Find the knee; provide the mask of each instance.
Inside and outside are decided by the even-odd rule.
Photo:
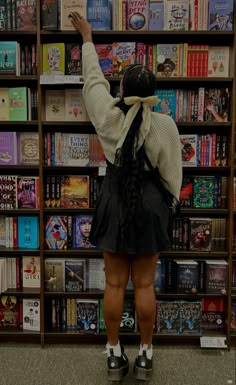
[[[127,280],[116,279],[106,278],[106,287],[111,290],[122,290],[124,291],[126,287],[127,283]]]
[[[142,289],[143,290],[153,289],[154,288],[154,284],[153,280],[148,277],[144,278],[146,277],[131,276],[131,278],[133,285],[135,291],[138,290]]]

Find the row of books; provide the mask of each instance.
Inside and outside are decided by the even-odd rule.
[[[1,0],[0,5],[0,31],[3,30],[29,31],[36,31],[36,22],[37,24],[36,16],[37,0]]]
[[[9,41],[5,42],[0,42],[0,75],[14,75],[18,76],[23,75],[36,75],[37,73],[36,45],[34,44],[24,45],[26,44],[20,44],[15,41]]]
[[[188,250],[205,252],[206,251],[226,251],[226,229],[226,218],[212,218],[182,217],[178,217],[174,219],[173,227],[172,244],[172,250]]]
[[[67,133],[63,133],[59,132],[52,133],[48,132],[44,137],[44,164],[51,166],[62,166],[85,167],[103,167],[106,165],[105,156],[101,145],[96,134]]]
[[[236,210],[236,177],[234,177],[233,180],[233,206]]]
[[[232,262],[232,294],[236,294],[236,262],[234,259]]]
[[[228,140],[227,135],[223,134],[211,133],[213,134],[196,134],[190,135],[180,134],[181,147],[182,159],[182,163],[183,167],[212,167],[227,166],[228,162]]]
[[[22,132],[0,131],[0,166],[9,165],[39,165],[39,136],[37,132]]]
[[[227,176],[215,176],[183,176],[183,180],[180,195],[180,201],[181,207],[196,208],[227,208]]]
[[[39,249],[39,220],[37,216],[4,216],[0,215],[0,247],[12,248],[35,249]]]
[[[0,87],[0,121],[25,121],[29,120],[29,121],[38,119],[38,93],[36,89],[27,88],[27,87],[4,88]]]
[[[236,252],[236,222],[234,222],[233,233],[233,251]]]

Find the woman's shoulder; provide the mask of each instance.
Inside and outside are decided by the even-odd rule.
[[[153,112],[152,113],[152,124],[154,128],[158,127],[158,129],[162,131],[166,131],[167,129],[170,131],[174,130],[175,132],[176,130],[178,131],[175,121],[168,115],[163,113]]]

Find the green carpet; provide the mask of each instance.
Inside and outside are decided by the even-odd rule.
[[[99,385],[108,384],[106,376],[106,357],[103,346],[67,345],[48,345],[43,349],[36,345],[17,345],[8,343],[0,346],[0,385]],[[235,379],[235,351],[233,348],[230,352],[219,350],[202,350],[198,347],[182,346],[161,346],[154,349],[154,373],[153,378],[149,385],[221,385],[236,384]],[[137,347],[131,346],[125,348],[130,360],[131,364],[130,372],[123,382],[123,385],[135,384],[132,374],[132,368],[135,357],[137,353]]]

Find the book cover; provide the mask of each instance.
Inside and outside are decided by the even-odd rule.
[[[160,259],[159,259],[156,265],[155,276],[154,285],[155,291],[156,293],[160,293],[164,292],[165,286],[165,264],[164,260]]]
[[[76,300],[77,306],[77,330],[82,333],[92,333],[94,334],[99,332],[99,300],[85,299],[78,299]]]
[[[228,77],[229,75],[229,47],[225,46],[221,47],[222,46],[209,46],[208,53],[208,77]]]
[[[73,229],[73,248],[77,249],[84,248],[89,248],[93,247],[89,239],[89,236],[91,228],[93,215],[91,214],[80,214],[74,216]]]
[[[180,302],[176,301],[160,301],[159,299],[158,304],[158,333],[161,334],[173,334],[177,335],[180,334],[180,329],[181,325],[180,320]]]
[[[6,18],[7,12],[7,10],[6,6],[7,8],[6,0],[0,0],[0,31],[7,30],[7,16]]]
[[[16,193],[17,189],[16,184],[17,183],[16,178],[16,176],[10,175],[0,175],[0,209],[7,210],[18,208],[17,207]]]
[[[0,132],[0,165],[16,165],[17,163],[17,139],[16,132],[2,132],[4,131]]]
[[[123,74],[124,72],[124,68],[129,65],[137,63],[136,62],[136,43],[134,42],[117,42],[113,43],[113,76],[119,76]]]
[[[210,218],[189,218],[190,224],[190,250],[197,251],[210,251],[211,249],[212,227],[212,222]]]
[[[73,31],[75,30],[70,20],[69,16],[71,12],[77,12],[81,15],[86,19],[87,17],[87,0],[60,0],[61,18],[61,30]]]
[[[65,260],[65,290],[69,292],[79,291],[83,291],[86,290],[86,260],[84,259],[79,259],[77,260]]]
[[[16,296],[6,295],[1,295],[0,300],[0,328],[3,327],[18,327],[20,324],[20,305],[19,301]]]
[[[65,43],[65,75],[82,75],[82,49],[81,44],[75,43]]]
[[[182,184],[180,194],[179,201],[180,199],[180,206],[183,207],[192,207],[192,197],[193,185],[192,178],[187,176],[183,176]]]
[[[204,103],[204,121],[226,122],[230,121],[230,96],[229,89],[227,88],[223,88],[217,89],[219,88],[210,89],[206,88],[205,90]]]
[[[208,176],[201,176],[197,177],[194,177],[193,182],[193,208],[213,208],[214,196],[214,177]]]
[[[58,1],[56,0],[42,0],[41,3],[41,26],[43,30],[57,30],[58,18]]]
[[[20,209],[34,209],[39,208],[39,203],[40,195],[39,197],[40,192],[39,177],[30,177],[24,176],[26,177],[17,177],[17,207]]]
[[[234,333],[236,333],[236,302],[233,301],[231,307],[231,322],[230,327],[231,325],[231,331]]]
[[[111,30],[111,8],[110,1],[108,0],[87,0],[87,19],[92,26],[93,30],[99,30],[103,31],[107,30]]]
[[[36,22],[37,24],[36,13],[37,4],[36,1],[38,0],[16,0],[16,22],[17,30],[20,31],[36,31]]]
[[[163,30],[164,28],[164,0],[150,0],[149,3],[149,28],[147,29],[154,31]]]
[[[45,240],[47,248],[50,249],[56,250],[67,249],[67,227],[68,217],[66,216],[47,216],[47,221],[45,225]]]
[[[181,327],[181,334],[196,335],[201,335],[202,333],[202,302],[200,301],[181,301],[180,305]]]
[[[89,208],[89,176],[84,175],[78,176],[80,175],[72,175],[68,176],[61,176],[61,207],[66,208]]]
[[[19,48],[18,43],[14,41],[10,41],[6,42],[2,41],[1,43],[0,41],[0,75],[19,75]]]
[[[33,249],[38,249],[39,247],[39,226],[38,217],[36,216],[18,216],[18,224],[17,228],[18,234],[18,247],[28,249],[28,248]]]
[[[167,0],[164,2],[165,6],[165,28],[166,30],[177,31],[188,31],[189,27],[189,0]]]
[[[226,261],[222,260],[205,260],[205,292],[208,294],[219,294],[223,295],[227,293],[228,275],[228,264]]]
[[[42,69],[43,75],[64,75],[65,71],[65,44],[63,43],[49,43],[47,44],[43,44],[43,58]]]
[[[112,44],[95,44],[95,48],[98,55],[99,61],[100,66],[102,71],[105,76],[112,76],[113,74],[113,57]]]
[[[156,112],[168,115],[174,120],[176,120],[176,90],[172,89],[156,89],[155,92],[155,96],[159,97],[158,98],[158,103],[154,106],[153,111]]]
[[[143,30],[148,30],[149,10],[149,1],[147,0],[139,1],[135,1],[127,0],[127,29],[130,30],[138,31]]]
[[[137,330],[136,314],[135,309],[135,305],[133,300],[126,299],[124,303],[124,307],[121,320],[120,327],[120,331],[123,332],[136,332]]]
[[[93,258],[88,260],[88,264],[87,268],[88,272],[88,289],[99,290],[104,290],[105,288],[105,270],[104,259]]]
[[[24,165],[38,165],[39,163],[39,134],[36,132],[20,132],[17,137],[18,151],[18,163]]]
[[[157,77],[175,77],[179,76],[180,71],[179,64],[179,44],[157,44],[157,52],[156,73]]]
[[[82,89],[66,89],[65,92],[65,120],[68,121],[89,121],[89,120],[82,93]]]
[[[62,149],[64,165],[82,167],[88,167],[90,159],[90,153],[89,134],[67,133],[63,135],[63,142]]]
[[[213,30],[218,31],[223,30],[228,31],[232,31],[233,29],[233,16],[234,0],[209,0],[209,5],[208,26],[208,30]]]
[[[45,115],[46,121],[64,121],[65,119],[65,90],[51,90],[47,89],[45,92]]]
[[[7,88],[0,88],[0,121],[9,121],[9,89]]]
[[[25,87],[19,87],[15,88],[9,88],[9,113],[10,121],[27,121],[28,116],[27,115],[27,109],[28,111],[27,104],[27,88]]]
[[[5,247],[6,245],[6,217],[2,215],[0,215],[0,247]]]
[[[55,258],[51,259],[46,259],[45,262],[45,290],[52,292],[61,291],[65,291],[65,261],[61,259],[58,259]]]
[[[197,151],[197,135],[188,135],[180,134],[181,151],[182,159],[182,166],[185,167],[196,167],[197,165],[197,159],[196,155]]]
[[[40,257],[36,257],[24,256],[22,258],[22,284],[23,288],[40,288]]]
[[[40,300],[38,299],[29,299],[23,298],[23,330],[40,331]]]
[[[188,294],[194,294],[197,292],[198,288],[198,264],[196,261],[192,260],[183,260],[177,259],[179,260],[175,260],[176,268],[176,291],[177,293]]]

